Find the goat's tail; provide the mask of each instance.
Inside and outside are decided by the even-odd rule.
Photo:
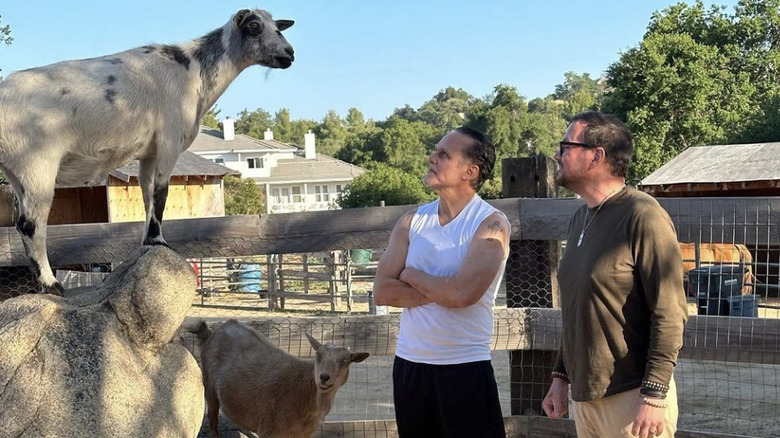
[[[198,318],[190,321],[185,321],[182,327],[187,331],[195,334],[198,338],[202,345],[211,335],[212,331],[204,320]]]

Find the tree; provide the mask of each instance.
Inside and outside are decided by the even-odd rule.
[[[200,124],[215,129],[222,130],[222,125],[219,119],[219,114],[221,111],[216,105],[210,109],[202,118]]]
[[[318,142],[317,151],[320,153],[331,156],[335,155],[343,145],[347,137],[348,132],[344,121],[336,111],[330,110],[323,119],[322,123],[318,126],[315,132],[317,134]]]
[[[295,128],[291,120],[290,110],[286,108],[282,108],[274,115],[274,124],[272,129],[274,133],[274,139],[280,141],[288,143],[295,143],[297,139],[295,137],[296,133]]]
[[[374,155],[374,160],[385,163],[417,176],[422,177],[424,169],[426,169],[428,156],[443,133],[440,130],[422,121],[412,122],[396,117],[392,117],[379,135],[378,153]]]
[[[239,113],[238,117],[235,123],[235,127],[236,133],[244,134],[256,138],[260,139],[264,138],[264,133],[267,129],[272,128],[274,123],[270,114],[268,111],[259,108],[252,112],[245,109]]]
[[[416,120],[424,122],[446,132],[463,125],[470,107],[475,100],[470,94],[461,89],[456,89],[452,87],[447,87],[421,106],[416,113]]]
[[[580,75],[570,71],[564,74],[565,79],[563,84],[556,85],[553,98],[563,102],[563,117],[568,120],[573,116],[584,111],[598,109],[598,103],[605,90],[604,82],[592,79],[588,73]]]
[[[418,204],[431,201],[436,197],[423,185],[421,179],[399,169],[380,163],[375,163],[366,172],[353,180],[337,202],[343,208],[354,208],[374,206],[380,206],[380,201],[384,201],[386,205],[401,205]]]
[[[636,182],[690,146],[720,143],[759,141],[779,138],[780,132],[775,104],[780,92],[780,0],[740,0],[732,16],[726,14],[723,7],[713,7],[707,10],[700,1],[691,6],[681,3],[653,15],[643,40],[638,46],[627,51],[607,70],[607,84],[610,90],[605,96],[602,108],[626,121],[634,136],[636,158],[631,168],[630,180]]]
[[[3,44],[9,45],[13,42],[13,38],[11,36],[11,30],[9,25],[2,26],[2,17],[0,14],[0,43],[5,43]],[[2,80],[2,76],[0,76],[0,80]]]
[[[265,197],[263,192],[257,184],[252,179],[241,179],[230,175],[225,177],[224,182],[225,210],[225,215],[257,215],[265,213]]]

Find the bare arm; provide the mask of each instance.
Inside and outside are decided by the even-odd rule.
[[[412,210],[403,215],[396,224],[392,232],[389,244],[379,262],[373,286],[374,300],[377,305],[387,305],[397,307],[414,307],[429,303],[433,301],[421,294],[405,282],[399,279],[401,273],[404,269],[409,246],[409,230],[414,211]]]
[[[497,274],[503,260],[508,253],[508,247],[510,226],[504,215],[499,212],[495,212],[486,218],[479,227],[473,239],[461,268],[456,275],[449,277],[436,277],[413,268],[404,268],[400,274],[400,280],[412,286],[424,296],[442,306],[452,308],[463,308],[475,304],[483,295]]]

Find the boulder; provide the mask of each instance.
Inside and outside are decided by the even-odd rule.
[[[196,286],[195,276],[188,262],[167,247],[142,247],[127,261],[118,267],[100,286],[67,291],[64,298],[38,294],[15,297],[0,303],[0,438],[67,437],[157,437],[196,437],[203,419],[204,399],[201,372],[194,358],[183,346],[171,342],[189,309]]]

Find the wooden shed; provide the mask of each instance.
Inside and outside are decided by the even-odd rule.
[[[693,147],[689,148],[642,180],[639,185],[640,189],[656,197],[733,197],[756,196],[780,196],[780,142],[767,143],[719,145]]]
[[[142,195],[138,180],[138,161],[129,164],[93,180],[89,184],[81,186],[57,186],[48,222],[50,225],[65,224],[128,222],[145,220],[145,212]],[[223,178],[227,175],[240,175],[235,171],[190,152],[185,151],[179,158],[174,168],[170,183],[164,218],[171,219],[224,216]],[[13,226],[13,194],[7,185],[0,193],[0,226]]]

